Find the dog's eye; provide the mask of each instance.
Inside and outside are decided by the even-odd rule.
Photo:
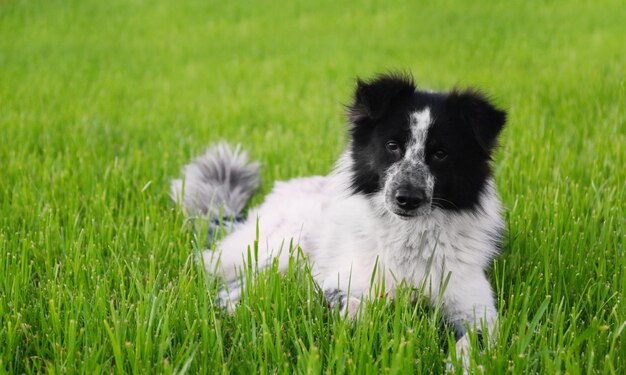
[[[434,159],[441,161],[447,158],[448,154],[443,150],[437,150],[433,155]]]
[[[395,153],[399,151],[400,149],[400,147],[398,143],[394,141],[389,141],[386,143],[386,147],[389,152]]]

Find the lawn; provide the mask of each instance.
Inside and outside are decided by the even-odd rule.
[[[17,373],[198,373],[292,373],[440,373],[454,338],[438,310],[400,297],[394,304],[372,303],[359,323],[346,322],[327,310],[303,262],[294,261],[287,276],[270,271],[246,291],[241,305],[231,317],[212,305],[217,282],[208,278],[192,256],[203,245],[168,196],[169,182],[189,159],[220,138],[240,143],[263,163],[263,187],[252,203],[258,204],[277,179],[329,172],[346,142],[343,105],[349,101],[355,78],[392,70],[411,71],[420,86],[441,90],[472,85],[491,93],[496,102],[509,111],[509,120],[494,165],[509,227],[502,255],[490,270],[502,323],[498,344],[474,355],[473,371],[491,373],[624,373],[626,369],[626,111],[626,8],[622,1],[506,1],[343,2],[329,1],[255,2],[135,0],[0,0],[0,372]]]

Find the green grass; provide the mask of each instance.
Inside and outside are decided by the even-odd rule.
[[[508,234],[503,253],[490,272],[498,297],[503,332],[497,345],[476,356],[473,370],[489,373],[623,373],[626,368],[626,253],[626,51],[624,47],[626,8],[621,1],[395,2],[352,3],[296,1],[285,4],[203,1],[103,1],[1,0],[0,15],[0,372],[18,373],[113,372],[159,373],[188,372],[281,373],[379,373],[442,372],[452,337],[439,312],[401,298],[389,305],[379,302],[369,305],[362,322],[351,324],[328,312],[303,263],[294,262],[285,277],[269,271],[249,290],[233,317],[212,307],[216,284],[193,262],[194,234],[167,196],[169,179],[179,176],[180,166],[219,138],[241,143],[264,164],[262,192],[253,201],[258,204],[274,180],[328,172],[345,143],[343,107],[349,100],[355,77],[395,69],[411,70],[419,84],[436,90],[472,84],[490,92],[511,115],[495,164],[499,189],[507,209]]]

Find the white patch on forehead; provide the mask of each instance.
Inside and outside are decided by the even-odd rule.
[[[421,111],[413,112],[410,116],[410,126],[412,137],[406,152],[406,157],[416,160],[423,159],[427,134],[432,121],[430,110],[431,109],[427,107]]]

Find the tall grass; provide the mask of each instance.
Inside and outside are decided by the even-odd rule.
[[[219,138],[241,143],[264,164],[262,192],[253,201],[258,204],[275,180],[328,172],[345,143],[343,107],[349,100],[355,76],[367,77],[377,72],[399,69],[411,71],[421,86],[437,89],[474,85],[492,94],[511,114],[495,164],[499,189],[507,209],[508,232],[503,254],[490,271],[497,295],[503,330],[498,344],[475,356],[472,370],[490,373],[623,373],[626,368],[625,327],[626,146],[624,21],[626,9],[620,1],[399,2],[280,2],[154,1],[3,0],[0,9],[0,371],[12,373],[106,372],[365,373],[442,372],[453,337],[438,311],[400,296],[394,303],[373,302],[359,323],[346,322],[327,309],[303,262],[293,261],[286,276],[269,269],[247,288],[241,305],[231,317],[213,306],[217,286],[192,259],[201,244],[167,196],[168,182],[191,157]]]

